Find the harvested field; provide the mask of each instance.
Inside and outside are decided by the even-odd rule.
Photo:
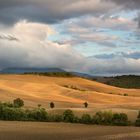
[[[50,140],[136,140],[140,139],[140,128],[132,127],[124,127],[106,126],[97,126],[87,125],[75,124],[55,123],[47,123],[27,122],[5,122],[1,121],[0,124],[0,139],[3,140]]]

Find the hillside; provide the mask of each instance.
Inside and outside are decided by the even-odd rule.
[[[124,76],[109,77],[100,77],[92,78],[95,80],[99,82],[113,86],[124,88],[131,88],[140,89],[140,76],[130,75],[122,75]]]
[[[41,104],[45,107],[49,107],[48,103],[51,101],[55,102],[57,108],[68,108],[72,107],[75,108],[79,108],[83,107],[83,103],[86,101],[89,102],[89,108],[122,108],[128,108],[139,109],[140,107],[140,89],[123,89],[115,87],[110,86],[93,81],[88,80],[76,77],[68,78],[40,76],[34,75],[0,75],[0,100],[3,101],[7,101],[12,100],[15,98],[19,97],[25,100],[25,102],[26,106],[31,107],[39,105],[37,104]],[[124,96],[124,94],[126,94],[129,96]]]

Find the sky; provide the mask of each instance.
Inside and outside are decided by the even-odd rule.
[[[140,75],[140,0],[58,0],[0,0],[0,69],[12,67],[56,68],[60,68],[69,71],[74,71],[81,72],[93,75],[118,75],[131,74]]]

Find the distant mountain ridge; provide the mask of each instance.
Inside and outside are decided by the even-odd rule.
[[[4,68],[6,69],[2,69],[0,72],[2,74],[21,74],[35,72],[43,73],[46,72],[65,72],[65,71],[59,68]]]

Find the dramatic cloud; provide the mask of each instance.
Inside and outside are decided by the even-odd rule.
[[[138,10],[139,12],[140,8],[140,1],[138,0],[103,0],[108,2],[110,2],[108,1],[113,2],[122,7],[123,10]],[[140,27],[140,17],[138,13],[138,27]]]
[[[140,27],[140,13],[139,15],[140,4],[140,0],[60,0],[58,3],[58,0],[0,0],[0,69],[8,67],[56,67],[72,71],[77,71],[92,74],[131,74],[140,74],[140,51],[139,47],[140,31],[137,27]]]
[[[0,68],[7,67],[36,67],[58,67],[68,69],[75,67],[73,68],[79,68],[79,64],[84,60],[81,59],[83,59],[81,55],[77,53],[68,46],[68,44],[64,45],[59,45],[48,40],[47,37],[48,36],[55,33],[55,31],[47,25],[35,23],[31,23],[24,21],[17,23],[14,27],[8,30],[14,36],[18,38],[14,41],[10,39],[8,35],[3,37],[0,41]],[[6,28],[4,34],[8,32],[7,31]],[[72,62],[69,65],[68,62]],[[16,41],[19,40],[21,41]]]
[[[138,0],[104,0],[107,1],[111,1],[119,5],[123,6],[127,9],[139,9],[140,7],[140,1]]]
[[[55,23],[65,19],[86,15],[88,15],[88,14],[97,16],[98,15],[103,14],[113,7],[115,7],[114,4],[110,3],[102,2],[99,0],[74,0],[62,0],[58,2],[57,0],[12,0],[1,0],[0,3],[0,16],[1,22],[9,24],[17,22],[18,20],[25,19],[33,21],[48,23]]]
[[[102,57],[98,58],[100,57],[95,56],[88,58],[75,51],[75,50],[70,47],[68,43],[61,45],[53,42],[48,39],[49,36],[57,34],[55,30],[49,26],[45,24],[33,23],[25,21],[21,21],[16,24],[11,28],[7,29],[7,28],[3,29],[3,32],[4,36],[0,35],[2,36],[0,40],[0,68],[11,67],[56,67],[61,68],[72,71],[77,71],[84,72],[92,74],[104,74],[127,73],[138,73],[140,70],[140,59],[137,55],[137,60],[135,57],[134,59],[134,54],[124,54],[118,57],[117,55],[107,60]],[[8,33],[10,31],[11,35],[9,37]],[[106,39],[102,36],[102,40]],[[15,39],[8,39],[10,38],[17,38]]]

